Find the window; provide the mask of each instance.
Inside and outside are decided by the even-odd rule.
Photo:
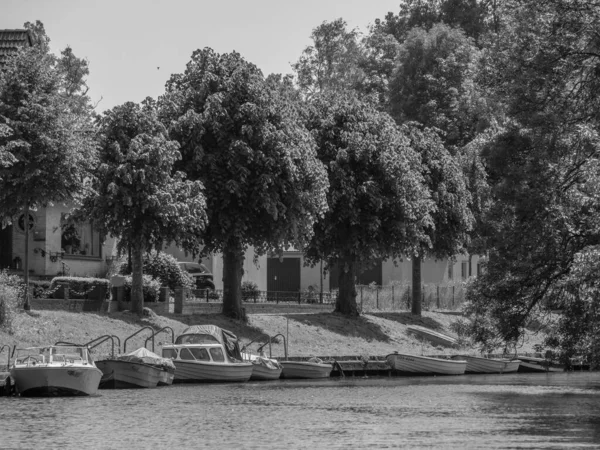
[[[67,225],[62,228],[61,246],[66,255],[78,256],[101,257],[100,248],[100,240],[99,233],[95,231],[90,223],[78,225]]]
[[[454,265],[452,260],[449,260],[448,263],[448,280],[453,280],[453,271]]]
[[[478,262],[477,265],[477,276],[479,276],[484,273],[484,267],[482,262]]]
[[[193,355],[196,360],[203,361],[210,361],[210,358],[206,349],[204,348],[190,348],[189,350]]]
[[[210,348],[210,353],[213,361],[218,362],[223,362],[224,360],[224,355],[222,349],[217,347],[214,347]]]
[[[176,359],[177,354],[175,349],[163,349],[162,354],[163,358],[172,359]]]
[[[461,277],[463,280],[467,279],[468,275],[468,263],[467,261],[463,261],[461,264]]]
[[[180,359],[183,360],[192,360],[196,359],[194,357],[188,348],[184,348],[180,350]]]

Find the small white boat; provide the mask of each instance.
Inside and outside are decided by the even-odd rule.
[[[252,374],[250,380],[275,380],[280,379],[283,367],[277,360],[261,355],[247,354],[243,354],[245,360],[250,361],[253,365]]]
[[[421,339],[427,340],[429,342],[434,345],[438,345],[446,347],[458,347],[458,343],[455,338],[451,337],[439,332],[420,326],[415,325],[407,326],[407,332]]]
[[[177,338],[174,344],[163,344],[162,353],[163,358],[172,359],[176,368],[174,382],[244,382],[249,380],[253,371],[253,364],[248,361],[243,361],[237,338],[233,333],[213,325],[196,325],[188,328]]]
[[[11,376],[14,381],[17,392],[22,396],[56,396],[71,395],[80,396],[97,394],[102,372],[98,369],[89,355],[88,350],[85,346],[69,345],[53,345],[44,347],[33,347],[22,349],[16,349],[17,353],[11,368]]]
[[[291,361],[287,360],[283,361],[279,361],[283,368],[281,377],[287,379],[301,378],[302,379],[310,379],[329,378],[332,370],[332,364],[324,363],[318,358],[311,358],[311,360],[305,361]]]
[[[130,388],[152,388],[162,384],[172,384],[175,367],[173,363],[170,359],[163,358],[144,348],[140,348],[132,352],[117,357],[96,362],[97,367],[103,372],[103,377],[100,388],[111,388],[115,389]]]
[[[517,359],[493,358],[472,356],[468,355],[463,355],[454,357],[452,359],[463,359],[467,361],[466,373],[477,373],[481,374],[490,373],[513,373],[518,371],[521,361]]]
[[[395,353],[386,356],[387,361],[389,362],[392,368],[402,373],[412,374],[433,375],[461,375],[465,373],[467,362],[466,360],[457,360],[413,355],[409,354]]]

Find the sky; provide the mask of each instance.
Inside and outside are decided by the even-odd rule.
[[[29,0],[0,0],[0,29],[21,29],[24,23],[41,20],[51,41],[51,50],[56,54],[69,45],[77,56],[89,60],[90,74],[88,78],[89,94],[99,113],[127,101],[141,102],[147,96],[156,98],[163,93],[165,83],[172,73],[182,73],[194,50],[209,47],[219,53],[237,51],[248,61],[258,66],[265,76],[272,73],[292,73],[291,65],[312,42],[310,36],[312,30],[323,22],[343,18],[350,27],[366,32],[369,24],[391,12],[398,13],[400,0],[304,0],[294,2],[287,0]]]

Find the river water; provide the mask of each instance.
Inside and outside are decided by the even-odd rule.
[[[101,390],[99,396],[74,398],[0,398],[0,448],[69,449],[93,448],[112,449],[195,449],[256,449],[471,448],[600,448],[600,373],[522,374],[483,376],[387,378],[354,378],[319,380],[285,380],[231,384],[177,385],[149,390]]]

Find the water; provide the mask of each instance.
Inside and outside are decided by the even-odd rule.
[[[301,380],[235,384],[178,385],[150,390],[102,390],[99,396],[84,398],[0,398],[0,448],[108,448],[112,449],[183,448],[267,449],[406,448],[600,448],[600,373],[525,374],[482,376]]]

